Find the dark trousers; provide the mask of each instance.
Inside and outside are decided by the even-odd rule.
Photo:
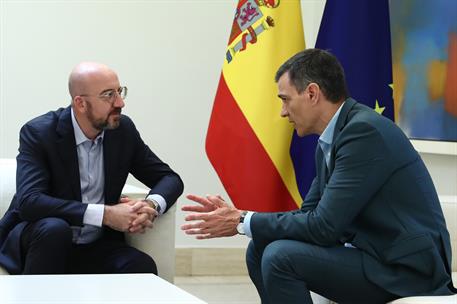
[[[324,247],[291,240],[279,240],[271,243],[262,252],[258,252],[251,241],[248,247],[246,259],[250,277],[257,289],[263,304],[275,304],[279,303],[298,304],[312,303],[310,290],[338,303],[386,303],[398,297],[386,291],[371,283],[365,278],[362,267],[362,259],[361,252],[357,249],[340,246],[336,247]]]
[[[45,218],[36,222],[28,224],[22,232],[21,241],[21,248],[24,265],[23,274],[65,274],[100,273],[152,273],[157,274],[156,264],[150,256],[126,244],[123,240],[101,239],[89,244],[78,245],[72,243],[72,231],[68,223],[62,219],[54,218]]]

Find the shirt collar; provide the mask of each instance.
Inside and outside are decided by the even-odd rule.
[[[322,142],[330,146],[333,142],[333,138],[335,126],[342,108],[345,102],[343,102],[340,106],[336,113],[335,113],[319,138],[319,142]]]
[[[81,129],[75,117],[74,112],[72,107],[71,110],[72,124],[73,126],[76,143],[77,146],[87,141],[91,141],[91,140],[87,138]],[[103,131],[95,138],[94,142],[97,142],[95,143],[102,141],[104,137],[104,131]]]

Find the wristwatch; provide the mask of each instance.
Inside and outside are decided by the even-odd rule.
[[[161,207],[158,202],[157,202],[154,200],[147,197],[143,201],[150,203],[152,208],[156,210],[157,212],[158,213],[160,214],[161,208]]]
[[[240,219],[238,224],[236,228],[239,235],[245,235],[244,222],[245,216],[246,218],[247,211],[242,211],[240,215]]]

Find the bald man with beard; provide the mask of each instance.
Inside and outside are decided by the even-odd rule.
[[[16,193],[8,210],[0,221],[0,264],[11,274],[111,273],[157,273],[157,267],[152,257],[126,244],[123,233],[143,233],[152,227],[155,219],[168,210],[182,193],[183,184],[178,174],[156,156],[143,141],[130,118],[121,114],[128,87],[121,86],[117,74],[106,65],[92,62],[82,62],[75,67],[69,77],[70,106],[49,112],[28,122],[21,128],[17,161]],[[120,197],[129,172],[151,190],[143,201]]]

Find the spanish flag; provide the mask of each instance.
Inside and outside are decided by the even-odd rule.
[[[210,120],[206,141],[206,151],[209,159],[216,171],[233,203],[240,209],[258,211],[281,211],[295,209],[301,204],[302,200],[294,168],[294,161],[291,155],[291,142],[294,131],[292,125],[285,119],[280,117],[281,102],[277,95],[277,86],[274,80],[275,73],[282,63],[305,47],[300,6],[300,0],[240,0],[237,6],[220,79]],[[314,171],[314,162],[310,162],[309,169]]]

